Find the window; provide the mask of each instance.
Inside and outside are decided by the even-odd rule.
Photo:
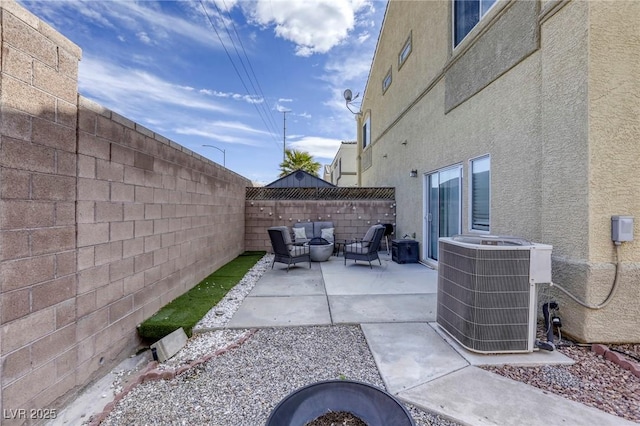
[[[383,95],[388,88],[391,84],[392,82],[392,69],[390,68],[388,72],[384,78],[382,84],[382,89]]]
[[[402,66],[410,54],[412,50],[412,35],[411,32],[408,38],[398,56],[398,70]]]
[[[362,129],[362,133],[363,149],[364,149],[369,145],[370,141],[370,117],[367,117],[367,118],[364,123]]]
[[[453,0],[453,16],[454,22],[453,26],[454,36],[454,47],[458,45],[466,36],[478,23],[483,16],[487,13],[497,0]]]
[[[490,156],[485,156],[470,161],[471,174],[470,191],[470,229],[480,231],[490,231]]]

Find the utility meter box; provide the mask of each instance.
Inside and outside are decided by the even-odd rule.
[[[633,229],[634,221],[632,216],[623,216],[615,215],[611,217],[611,236],[612,240],[616,243],[620,243],[626,241],[633,241]]]

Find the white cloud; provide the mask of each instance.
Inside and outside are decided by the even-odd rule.
[[[292,142],[287,141],[287,148],[305,151],[311,154],[317,160],[318,158],[327,159],[333,159],[339,148],[341,143],[341,141],[337,139],[326,138],[313,136],[306,136]]]
[[[235,111],[230,108],[213,102],[187,87],[174,84],[140,69],[130,69],[96,59],[86,55],[80,63],[79,80],[80,93],[99,102],[112,109],[126,116],[138,117],[146,114],[152,108],[155,114],[162,114],[163,109],[183,107],[196,110],[211,111],[230,114]]]
[[[136,33],[138,39],[143,43],[146,44],[150,45],[152,44],[152,40],[151,39],[147,33],[143,31]]]
[[[247,2],[242,4],[256,23],[265,27],[272,27],[276,35],[295,44],[297,56],[310,56],[317,53],[326,53],[345,40],[354,26],[356,21],[355,14],[370,3],[366,0],[259,0],[255,2]]]
[[[213,140],[225,143],[246,145],[251,146],[257,146],[262,145],[264,141],[271,140],[272,135],[267,132],[257,129],[243,123],[235,121],[217,121],[213,122],[201,122],[186,126],[178,127],[172,130],[178,134],[204,137]]]

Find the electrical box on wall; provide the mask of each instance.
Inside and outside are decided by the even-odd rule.
[[[634,221],[632,216],[623,216],[615,215],[611,217],[611,237],[613,241],[617,244],[627,241],[633,241],[633,223]]]

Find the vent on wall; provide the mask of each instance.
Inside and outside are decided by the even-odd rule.
[[[450,238],[439,238],[437,309],[437,323],[450,335],[468,350],[484,353],[500,353],[533,352],[535,345],[536,323],[537,315],[536,284],[551,282],[551,246],[533,243],[517,238],[509,237],[460,235]]]

